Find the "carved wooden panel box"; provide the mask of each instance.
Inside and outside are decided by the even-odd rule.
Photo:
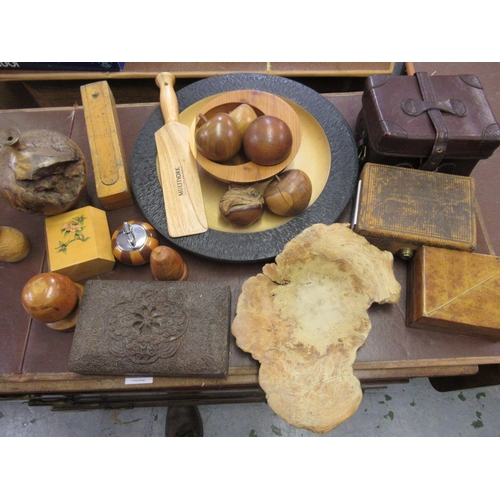
[[[466,251],[474,251],[476,244],[476,223],[474,207],[475,180],[469,177],[417,170],[371,163],[366,163],[360,176],[360,185],[356,207],[357,216],[353,222],[354,231],[366,237],[366,239],[379,248],[397,254],[406,249],[415,250],[423,245],[442,247]]]
[[[443,331],[458,335],[477,337],[493,341],[500,341],[500,257],[425,246],[418,250],[410,263],[408,276],[407,325],[414,328]]]
[[[229,356],[230,286],[222,283],[91,280],[86,283],[67,368],[71,371],[84,374],[183,376],[225,377],[227,373]]]

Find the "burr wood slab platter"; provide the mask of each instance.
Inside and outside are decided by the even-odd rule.
[[[372,303],[398,303],[402,290],[393,273],[393,257],[391,253],[380,250],[348,228],[348,224],[315,224],[290,241],[272,263],[265,264],[261,273],[248,279],[243,285],[232,327],[237,345],[260,362],[259,383],[266,393],[267,403],[280,416],[290,424],[318,433],[328,432],[347,419],[355,412],[362,398],[360,384],[352,369],[356,354],[367,338],[371,325],[367,311]]]

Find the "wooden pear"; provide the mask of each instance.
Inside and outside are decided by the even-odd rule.
[[[241,149],[242,143],[242,136],[236,124],[227,113],[218,113],[208,120],[202,113],[199,117],[206,122],[199,127],[196,133],[195,138],[196,145],[200,153],[207,158],[213,161],[222,162],[229,160]]]

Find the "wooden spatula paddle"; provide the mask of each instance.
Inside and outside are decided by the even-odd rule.
[[[162,187],[169,235],[173,237],[179,237],[202,233],[207,231],[208,227],[198,169],[196,161],[190,150],[189,138],[190,132],[188,126],[179,122],[178,101],[174,90],[175,76],[169,73],[160,73],[156,78],[156,83],[160,89],[160,107],[166,124],[155,133],[159,167],[159,180]]]

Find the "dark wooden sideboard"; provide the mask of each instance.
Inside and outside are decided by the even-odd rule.
[[[364,78],[369,75],[398,73],[403,70],[403,63],[385,62],[319,62],[315,63],[287,62],[215,62],[129,62],[124,64],[123,71],[81,71],[0,69],[0,108],[11,107],[1,95],[3,93],[21,109],[34,105],[43,107],[81,105],[80,85],[99,80],[107,79],[117,104],[158,102],[158,90],[155,83],[155,77],[159,72],[166,71],[173,73],[177,77],[176,90],[201,78],[230,73],[260,73],[270,75],[285,76],[314,87],[317,92],[344,92],[361,90]]]
[[[0,263],[0,398],[28,398],[32,404],[48,404],[60,408],[82,408],[142,405],[207,404],[266,400],[258,382],[258,364],[247,354],[238,349],[231,336],[229,375],[224,379],[206,379],[155,377],[149,384],[127,385],[125,377],[82,376],[67,371],[67,362],[73,334],[56,332],[28,317],[19,301],[22,287],[31,276],[47,270],[43,217],[22,214],[2,202],[0,224],[16,227],[25,233],[32,243],[32,250],[25,260],[17,264]],[[392,305],[373,305],[369,311],[372,328],[365,345],[360,348],[353,369],[364,386],[407,380],[414,377],[441,377],[473,375],[484,365],[500,365],[500,344],[467,337],[458,337],[444,333],[412,329],[405,326],[406,283],[407,264],[396,258],[394,266],[396,276],[403,289],[400,303]],[[500,222],[498,218],[500,183],[497,171],[500,158],[500,152],[496,152],[491,158],[481,161],[472,173],[477,185],[478,253],[495,254],[500,247]],[[22,130],[46,128],[68,134],[82,149],[91,167],[90,153],[82,107],[54,107],[0,111],[0,127],[15,126]],[[190,267],[190,281],[217,281],[230,283],[231,288],[233,317],[241,287],[245,280],[261,271],[263,263],[238,264],[212,261],[178,249]],[[499,82],[493,76],[500,71],[500,63],[455,66],[442,63],[414,63],[415,69],[435,68],[443,74],[476,73],[481,80],[496,116],[500,116],[500,101],[497,97]],[[135,140],[143,125],[158,104],[150,103],[117,105],[126,155],[129,160]],[[343,115],[352,129],[361,106],[361,92],[323,94]],[[98,279],[122,279],[149,280],[153,279],[148,265],[134,269],[117,262],[114,270]],[[111,233],[125,220],[144,218],[139,207],[135,205],[106,212]],[[89,188],[89,203],[102,209],[96,196],[90,167]],[[350,221],[351,208],[349,203],[339,221]]]

